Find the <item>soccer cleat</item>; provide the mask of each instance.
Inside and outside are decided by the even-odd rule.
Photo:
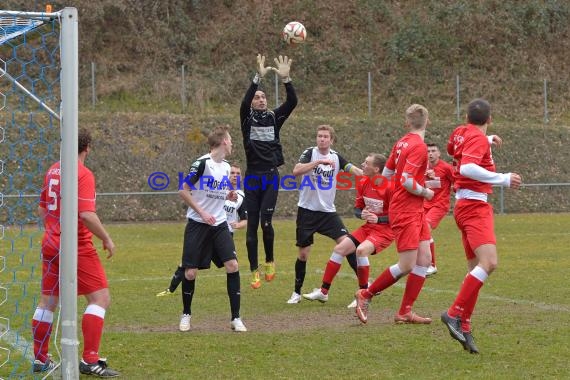
[[[357,304],[356,299],[354,299],[348,306],[347,304],[347,308],[351,309],[356,308]]]
[[[261,284],[259,271],[253,271],[252,274],[252,279],[250,284],[253,289],[257,289],[261,287]]]
[[[466,341],[462,343],[464,350],[470,351],[469,352],[469,353],[473,354],[477,354],[480,352],[479,351],[475,344],[474,339],[471,333],[472,332],[463,332]]]
[[[432,318],[422,317],[411,311],[403,315],[396,314],[394,317],[394,321],[399,324],[429,324],[432,322]]]
[[[356,305],[355,312],[357,316],[362,323],[367,323],[368,308],[369,306],[370,300],[364,297],[363,293],[364,289],[363,291],[362,289],[357,291],[355,295]]]
[[[47,358],[44,363],[39,360],[40,359],[36,359],[33,363],[33,371],[34,373],[45,372],[50,371],[56,368],[56,364],[49,358]]]
[[[187,314],[183,314],[180,321],[179,326],[179,330],[183,332],[188,331],[191,329],[191,315]]]
[[[287,302],[287,304],[296,304],[300,303],[302,299],[301,295],[295,292],[293,292],[290,298]]]
[[[265,281],[269,282],[272,281],[275,277],[275,266],[274,262],[269,262],[265,263]]]
[[[82,360],[79,365],[79,369],[81,374],[92,375],[100,377],[119,377],[120,373],[112,369],[107,366],[106,359],[99,359],[96,363],[89,364]]]
[[[455,339],[462,343],[462,344],[466,342],[466,339],[461,329],[461,322],[460,318],[456,317],[451,317],[446,311],[441,314],[441,321],[445,324],[448,329],[451,336]]]
[[[303,294],[303,298],[307,299],[312,301],[317,300],[322,303],[324,303],[328,301],[328,294],[323,294],[320,288],[316,288],[310,293]]]
[[[246,332],[247,330],[247,329],[243,323],[240,318],[234,318],[231,322],[231,329],[235,332]]]
[[[437,267],[430,265],[427,270],[426,275],[428,277],[437,273],[438,272]]]
[[[167,296],[173,294],[169,289],[167,289],[163,291],[158,293],[156,296],[159,297]]]

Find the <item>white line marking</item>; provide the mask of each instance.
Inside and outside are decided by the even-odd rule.
[[[33,354],[33,345],[29,342],[24,339],[22,335],[11,330],[8,331],[2,336],[1,341],[9,346],[9,350],[15,349],[31,363],[34,359]],[[5,331],[9,327],[4,324],[0,323],[0,331]]]
[[[479,298],[481,299],[497,301],[499,302],[513,304],[519,304],[534,307],[541,310],[563,312],[570,312],[570,306],[567,305],[551,304],[529,300],[519,299],[514,299],[492,295],[481,294]],[[117,279],[109,279],[109,283],[118,282],[138,281],[142,282],[151,281],[165,281],[165,286],[168,285],[171,278],[169,275],[164,277],[127,278]],[[424,285],[423,291],[428,291],[434,293],[442,293],[454,296],[459,289],[459,283],[457,290],[450,290],[438,289]],[[225,272],[220,274],[214,273],[201,274],[198,276],[202,278],[207,277],[224,277],[226,276]],[[348,277],[356,279],[355,275],[351,273],[338,273],[337,276],[344,277]],[[278,273],[283,275],[294,276],[294,273],[286,271],[279,271]],[[398,282],[394,286],[405,288],[405,283]],[[316,269],[314,273],[321,274],[325,273],[320,269]]]

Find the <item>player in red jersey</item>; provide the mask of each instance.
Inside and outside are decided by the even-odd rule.
[[[496,173],[495,166],[486,132],[492,120],[490,103],[483,99],[475,99],[468,105],[467,124],[459,127],[452,133],[448,147],[452,146],[456,197],[454,212],[456,223],[461,232],[469,271],[452,306],[441,315],[441,319],[448,329],[452,337],[460,342],[464,349],[472,353],[478,353],[471,331],[471,318],[480,290],[488,276],[496,269],[498,260],[492,206],[487,203],[487,197],[492,191],[492,185],[501,185],[516,189],[521,185],[521,176],[515,173]]]
[[[399,262],[384,270],[368,288],[359,290],[355,296],[357,302],[356,313],[361,322],[366,323],[369,303],[373,296],[394,284],[402,277],[408,274],[406,287],[399,312],[394,317],[395,322],[402,323],[426,324],[431,323],[431,319],[419,316],[412,311],[412,307],[423,286],[430,261],[429,240],[429,228],[425,219],[423,208],[424,199],[433,199],[433,191],[424,187],[424,182],[427,165],[427,148],[424,142],[425,131],[429,123],[428,109],[418,104],[412,104],[406,111],[406,127],[410,131],[394,145],[382,174],[386,178],[395,182],[395,188],[389,205],[389,221],[395,236],[399,258]]]
[[[435,249],[435,245],[433,237],[433,231],[449,211],[450,207],[450,195],[453,182],[453,177],[452,166],[448,163],[440,159],[441,153],[436,143],[427,143],[428,157],[428,169],[426,172],[426,186],[434,191],[434,195],[433,199],[424,201],[424,211],[426,216],[426,220],[430,229],[430,242],[431,262],[426,275],[429,276],[437,272]]]
[[[103,329],[105,313],[110,304],[110,296],[106,276],[92,241],[93,234],[103,242],[103,249],[108,251],[107,259],[112,257],[116,247],[96,213],[95,179],[93,173],[83,165],[89,152],[92,139],[88,131],[80,129],[78,137],[78,231],[77,286],[78,294],[86,297],[88,304],[82,318],[82,329],[84,341],[84,348],[80,365],[80,372],[84,374],[92,374],[103,377],[112,377],[119,376],[118,372],[108,367],[105,359],[99,357],[99,348]],[[32,319],[32,330],[34,341],[34,357],[33,372],[41,372],[51,370],[54,366],[48,354],[49,342],[52,329],[53,314],[58,304],[59,296],[60,210],[61,193],[60,184],[61,178],[60,163],[58,162],[50,167],[45,176],[40,198],[38,213],[43,220],[45,231],[42,242],[42,291],[41,298]]]
[[[328,293],[333,280],[340,269],[344,257],[356,252],[357,260],[357,277],[360,290],[368,288],[369,270],[369,263],[368,256],[376,254],[388,247],[395,238],[388,222],[388,211],[390,192],[390,186],[380,175],[387,159],[381,154],[370,153],[362,164],[363,177],[356,184],[356,193],[354,212],[356,217],[366,221],[363,225],[348,235],[348,238],[342,240],[334,247],[333,252],[326,266],[323,276],[321,288],[314,289],[312,293],[302,294],[305,299],[323,302],[328,301]]]

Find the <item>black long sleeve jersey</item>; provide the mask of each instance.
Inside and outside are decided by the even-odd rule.
[[[280,138],[280,130],[285,121],[293,111],[297,104],[297,97],[294,88],[290,82],[284,84],[286,91],[286,101],[274,110],[260,111],[251,109],[251,104],[259,85],[254,81],[246,92],[240,108],[240,112],[241,128],[246,156],[247,170],[254,172],[265,172],[284,164],[284,160]]]

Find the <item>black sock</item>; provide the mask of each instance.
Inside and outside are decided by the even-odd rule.
[[[187,314],[191,315],[191,306],[195,288],[195,280],[191,281],[187,280],[185,276],[183,276],[182,285],[182,294],[183,310],[183,314]]]
[[[308,262],[297,259],[295,265],[295,291],[298,295],[299,294],[301,293],[301,289],[303,285],[305,277],[306,271],[306,267],[307,263]]]
[[[239,271],[231,273],[227,273],[227,292],[229,297],[232,320],[240,317],[240,305],[241,301],[240,286],[240,276]]]
[[[346,256],[346,258],[350,266],[353,270],[356,275],[358,276],[357,271],[357,260],[356,253],[354,252]]]
[[[179,266],[178,267],[174,274],[173,275],[169,288],[170,293],[173,293],[177,288],[182,281],[184,274],[185,271],[183,267]]]

